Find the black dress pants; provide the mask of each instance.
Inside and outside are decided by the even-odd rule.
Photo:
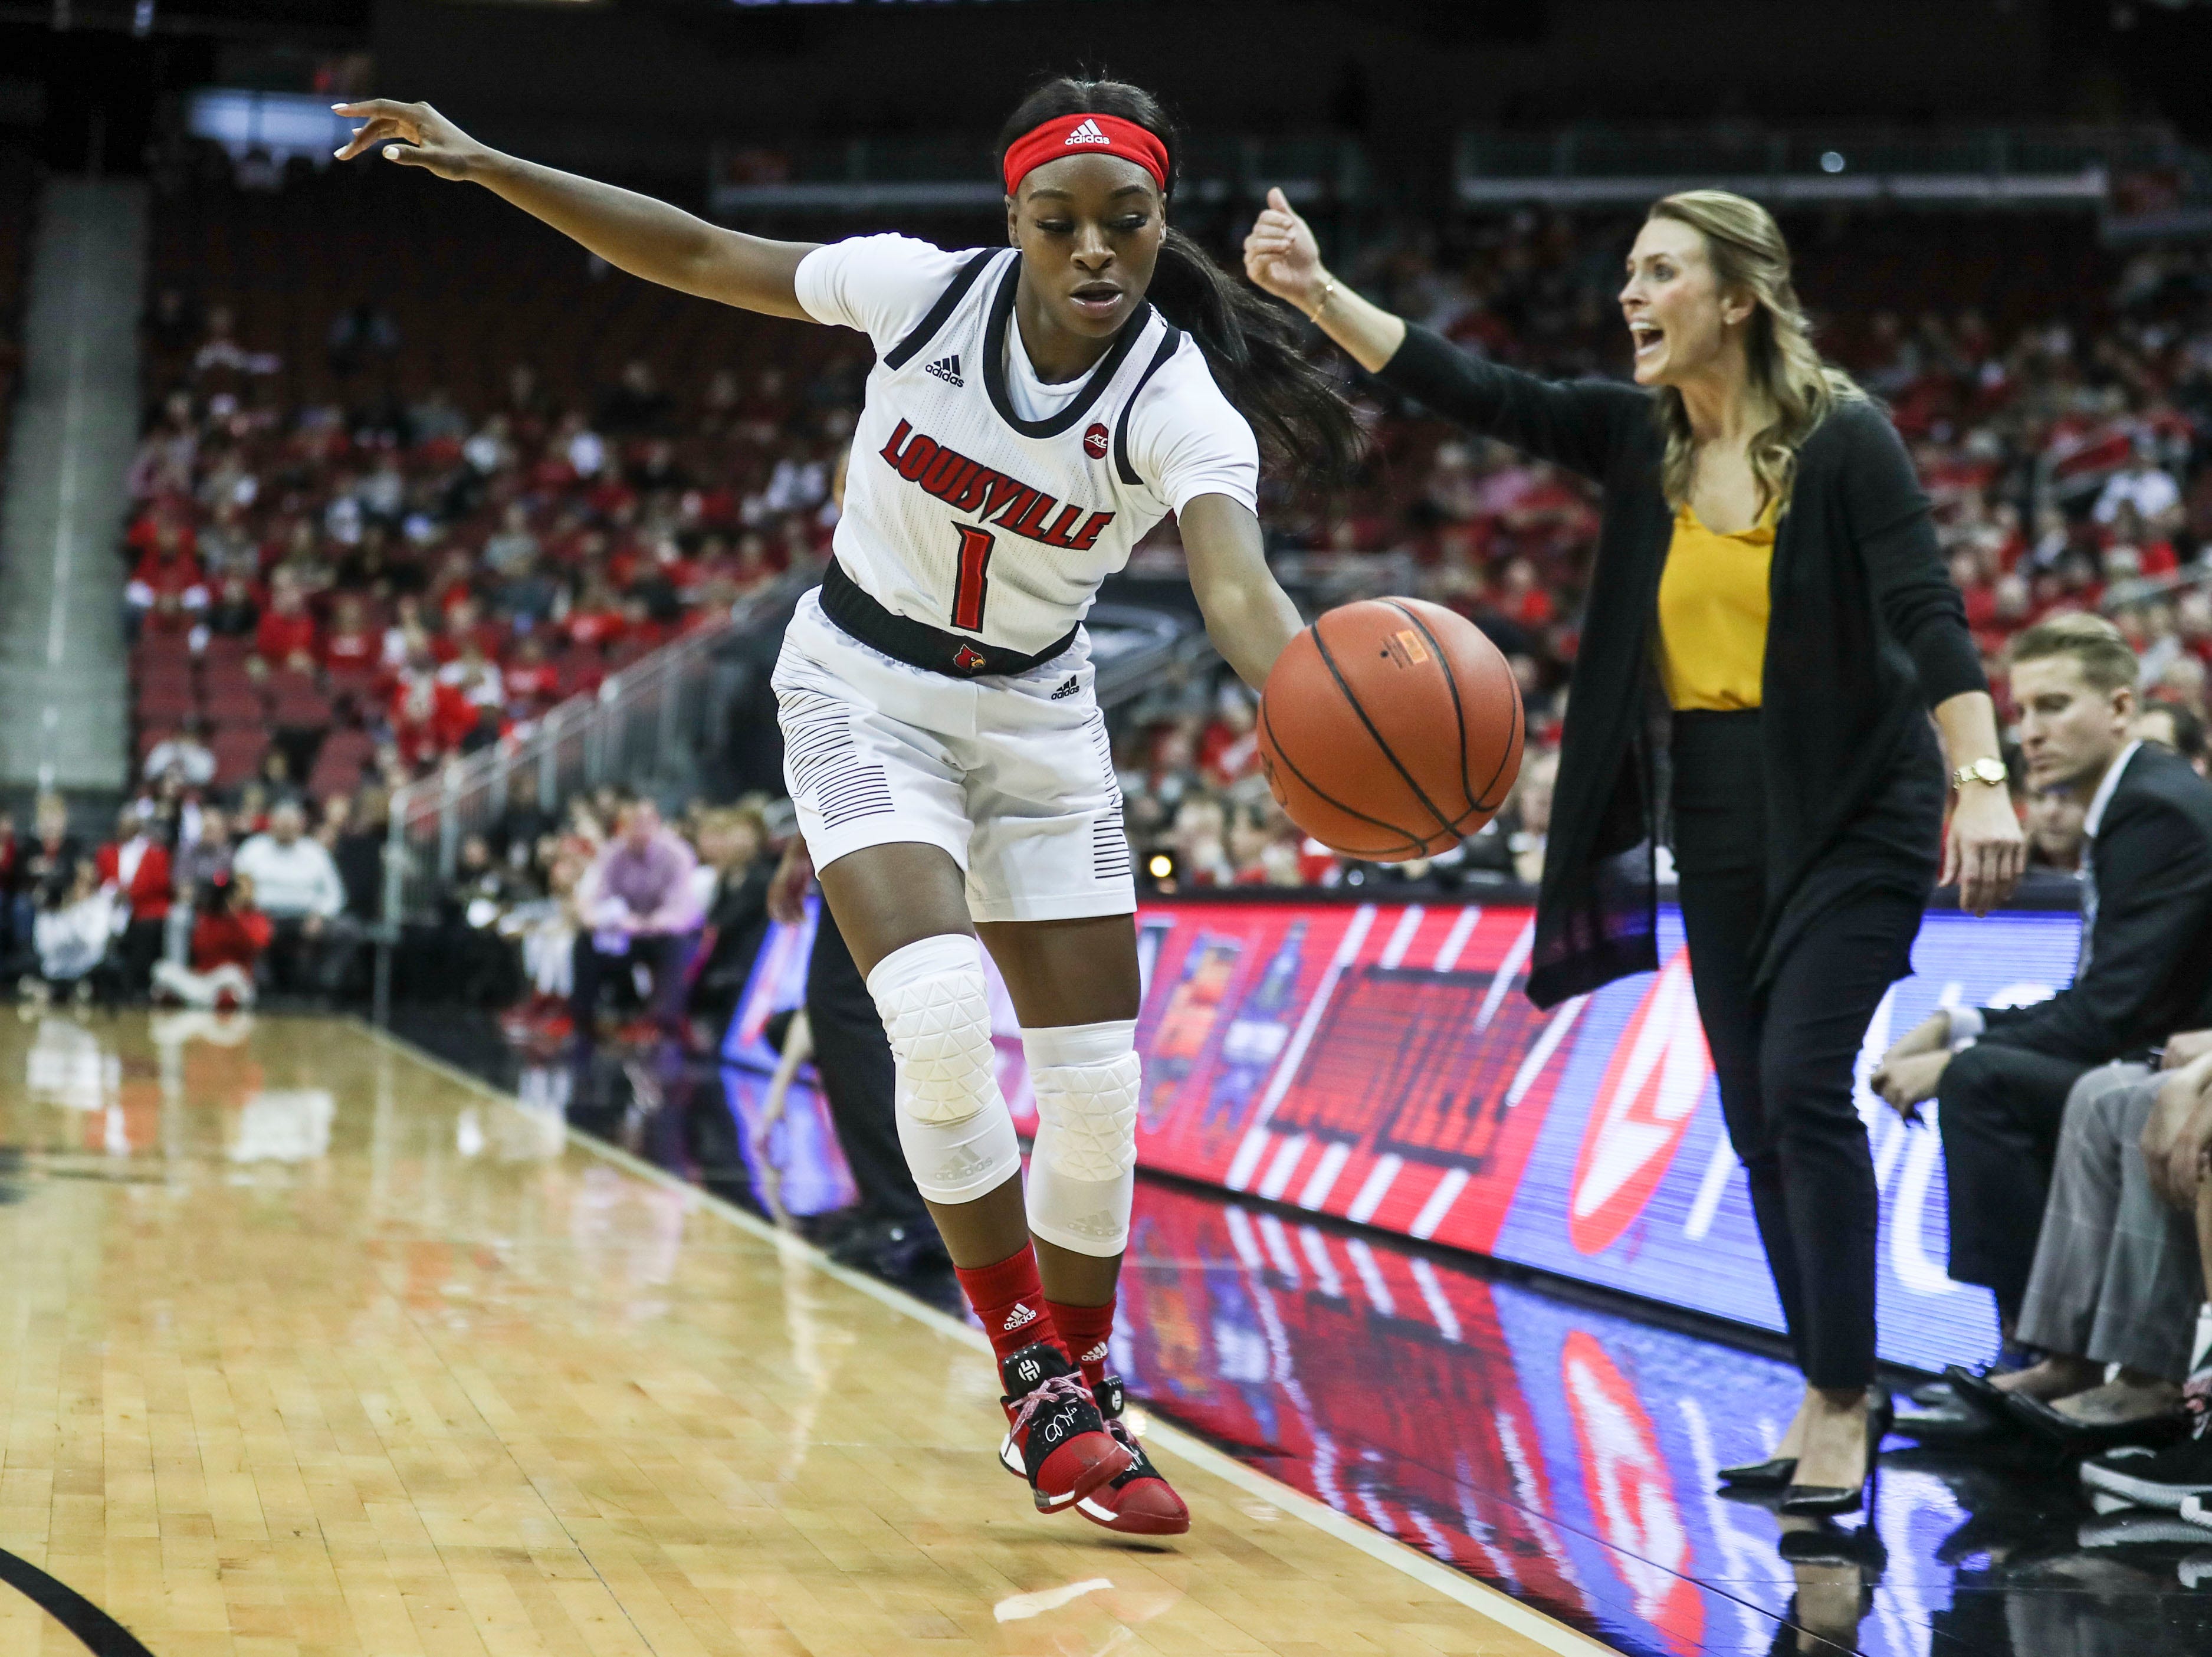
[[[1840,897],[1801,934],[1763,987],[1751,950],[1766,902],[1757,713],[1677,714],[1675,725],[1675,855],[1692,982],[1732,1145],[1746,1168],[1752,1205],[1796,1361],[1810,1385],[1835,1390],[1862,1387],[1875,1380],[1877,1193],[1867,1133],[1854,1102],[1854,1068],[1875,1010],[1906,962],[1925,900],[1911,893],[1907,870],[1887,885],[1873,881]]]
[[[604,985],[610,977],[641,963],[647,968],[653,987],[649,1014],[663,1031],[674,1034],[682,1029],[686,973],[696,933],[640,933],[630,936],[626,954],[603,955],[590,932],[580,932],[573,946],[571,1012],[578,1038],[587,1046],[591,1041]]]
[[[1956,1055],[1946,1068],[1936,1094],[1938,1122],[1945,1150],[1950,1235],[1949,1275],[1955,1280],[1990,1288],[2007,1328],[2016,1325],[2035,1256],[2069,1090],[2091,1066],[1986,1038]]]
[[[878,1008],[825,903],[822,907],[808,966],[805,1001],[817,1070],[835,1131],[860,1194],[861,1208],[869,1218],[912,1225],[927,1221],[927,1211],[909,1170],[896,1132],[894,1059]]]

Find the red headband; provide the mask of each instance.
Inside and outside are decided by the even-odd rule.
[[[1072,154],[1104,153],[1133,161],[1143,167],[1164,192],[1167,184],[1169,152],[1159,138],[1141,125],[1112,115],[1078,113],[1055,118],[1035,128],[1009,146],[1003,160],[1003,173],[1006,193],[1014,195],[1022,179],[1036,167]]]

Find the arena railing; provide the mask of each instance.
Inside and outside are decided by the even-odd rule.
[[[1692,187],[1725,188],[1772,202],[1801,203],[1913,203],[1932,206],[2108,206],[2118,181],[2154,175],[2194,176],[2200,158],[2161,126],[1991,127],[1933,130],[1809,127],[1785,130],[1578,128],[1533,136],[1467,131],[1457,141],[1455,192],[1464,204],[1543,200],[1562,205],[1639,205],[1671,191]]]
[[[380,921],[375,930],[374,1015],[380,1023],[389,1012],[392,953],[409,926],[434,920],[459,866],[462,846],[472,834],[494,834],[523,809],[550,824],[575,795],[610,784],[673,796],[695,792],[703,782],[704,760],[732,734],[747,660],[756,671],[769,658],[799,596],[818,581],[819,571],[794,571],[732,610],[606,677],[596,690],[573,696],[551,709],[526,733],[459,759],[394,792],[387,833]],[[1088,616],[1098,701],[1109,707],[1139,695],[1170,671],[1210,658],[1212,647],[1194,619],[1141,604],[1100,603]]]
[[[983,143],[901,137],[894,141],[858,137],[842,142],[781,146],[723,145],[714,152],[709,185],[710,209],[718,216],[738,217],[753,214],[951,209],[1000,210],[1005,198],[989,147]],[[1329,135],[1282,137],[1200,134],[1188,143],[1179,161],[1182,190],[1194,199],[1210,202],[1257,198],[1275,185],[1300,204],[1361,199],[1369,191],[1372,177],[1364,147],[1353,140]]]
[[[461,847],[471,834],[494,832],[520,807],[551,820],[574,794],[611,784],[633,787],[649,781],[677,788],[696,780],[704,748],[720,734],[729,697],[714,694],[719,665],[766,629],[780,630],[797,595],[817,580],[817,574],[795,572],[660,648],[607,675],[596,689],[578,694],[551,707],[527,732],[450,762],[393,792],[387,835],[374,986],[375,1013],[380,1023],[389,1008],[391,953],[407,925],[433,918],[459,865]]]

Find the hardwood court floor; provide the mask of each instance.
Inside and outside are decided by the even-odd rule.
[[[810,1251],[345,1023],[178,1016],[0,1022],[0,1547],[106,1609],[157,1657],[376,1657],[950,1654],[1519,1654],[1601,1651],[1592,1642],[1162,1429],[1150,1441],[1194,1512],[1193,1533],[1166,1545],[1127,1545],[1072,1516],[1042,1519],[993,1454],[1000,1420],[981,1338],[823,1264]],[[86,1649],[31,1602],[0,1585],[0,1654],[31,1657]]]

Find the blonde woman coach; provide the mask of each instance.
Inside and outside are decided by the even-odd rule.
[[[1772,1460],[1723,1473],[1737,1484],[1785,1486],[1784,1513],[1826,1516],[1860,1507],[1887,1399],[1869,1405],[1875,1370],[1876,1190],[1852,1071],[1871,1014],[1890,983],[1905,974],[1924,904],[1938,880],[1948,768],[1957,797],[1941,872],[1977,913],[2008,894],[2024,863],[1986,683],[1905,452],[1881,410],[1817,354],[1794,293],[1784,239],[1766,210],[1740,196],[1700,190],[1655,203],[1630,252],[1620,302],[1633,346],[1633,381],[1554,384],[1474,357],[1353,294],[1323,267],[1311,232],[1276,191],[1244,245],[1248,275],[1298,307],[1371,373],[1444,416],[1601,483],[1606,493],[1540,893],[1528,993],[1545,1006],[1656,964],[1653,847],[1663,835],[1670,773],[1672,833],[1694,985],[1732,1143],[1746,1166],[1757,1221],[1807,1392]]]

